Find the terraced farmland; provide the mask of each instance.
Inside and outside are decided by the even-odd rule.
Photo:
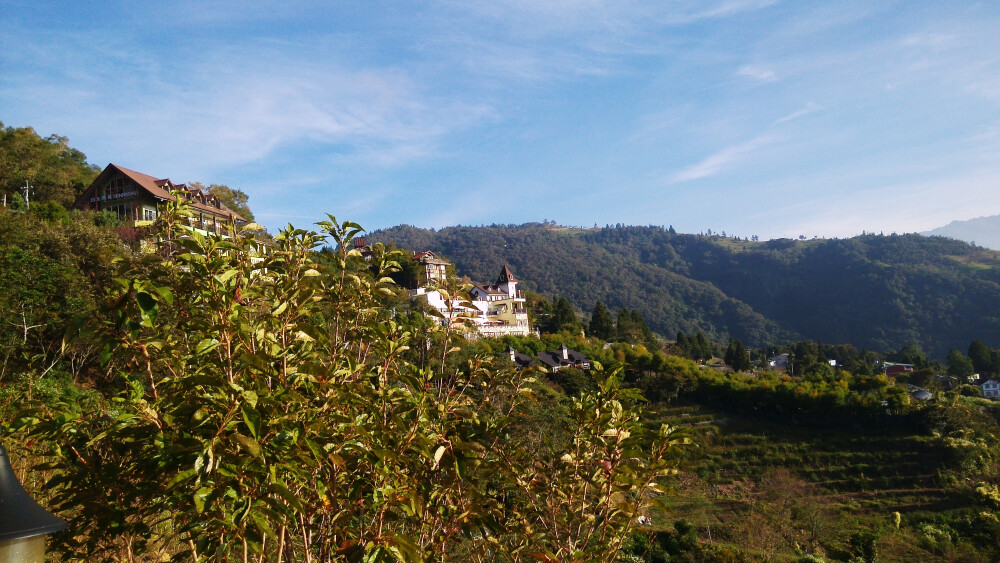
[[[710,543],[740,559],[783,560],[815,553],[834,559],[851,558],[851,536],[866,530],[897,530],[881,536],[881,542],[897,555],[883,551],[879,561],[938,560],[936,555],[916,546],[918,542],[892,526],[897,511],[904,527],[944,516],[958,517],[973,510],[976,502],[939,467],[944,452],[938,440],[899,420],[869,428],[866,421],[810,421],[806,423],[730,415],[699,405],[657,407],[652,423],[688,427],[698,445],[688,451],[676,486],[678,494],[666,503],[670,510],[654,515],[655,524],[668,531],[675,520],[683,519],[695,525],[701,543]]]

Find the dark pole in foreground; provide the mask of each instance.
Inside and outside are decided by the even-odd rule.
[[[45,536],[66,528],[67,523],[56,517],[37,504],[24,488],[14,473],[5,448],[0,442],[0,563],[45,563]]]

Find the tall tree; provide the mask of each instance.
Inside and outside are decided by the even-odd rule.
[[[909,343],[895,353],[888,356],[891,361],[911,364],[918,369],[923,369],[929,367],[927,356],[918,344],[914,343]]]
[[[983,376],[993,375],[997,375],[998,371],[998,353],[984,344],[982,340],[978,339],[969,344],[968,356],[974,367],[975,373],[979,373]]]
[[[724,359],[725,363],[731,367],[735,371],[746,371],[752,366],[748,352],[740,340],[731,339],[727,348]]]
[[[635,344],[642,344],[654,349],[658,347],[657,340],[646,323],[642,315],[637,311],[624,308],[619,311],[617,321],[616,331],[618,340],[624,342]]]
[[[682,331],[678,331],[676,338],[676,344],[677,348],[681,351],[681,354],[685,357],[691,358],[691,346],[690,342],[688,338]]]
[[[557,297],[555,301],[550,327],[550,332],[556,333],[565,330],[577,332],[581,327],[580,323],[570,302],[564,297]]]
[[[208,191],[219,198],[222,203],[240,215],[249,222],[254,222],[254,215],[248,204],[249,197],[246,193],[239,189],[231,188],[229,186],[221,184],[213,184],[208,187]]]
[[[614,320],[610,312],[602,302],[598,300],[595,305],[589,325],[589,331],[591,335],[606,341],[612,340],[615,335],[615,327]]]
[[[691,345],[693,358],[697,360],[708,360],[715,356],[715,347],[705,336],[700,330],[695,336]]]
[[[974,373],[974,366],[972,361],[959,350],[952,348],[947,357],[948,371],[948,375],[956,378],[964,383],[968,377]]]

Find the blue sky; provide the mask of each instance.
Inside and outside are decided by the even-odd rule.
[[[306,227],[330,213],[372,229],[404,223],[427,227],[553,220],[568,225],[640,224],[671,225],[683,232],[721,231],[742,236],[849,236],[866,231],[921,232],[956,220],[1000,213],[1000,3],[991,2],[702,0],[642,2],[590,0],[531,0],[370,2],[284,1],[119,1],[63,2],[0,0],[0,120],[7,126],[33,126],[42,136],[58,132],[100,166],[112,162],[176,182],[223,183],[246,191],[258,220],[273,230],[287,223]]]

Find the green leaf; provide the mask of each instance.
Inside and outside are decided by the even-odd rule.
[[[166,488],[169,489],[184,481],[195,477],[198,472],[194,469],[190,469],[179,473],[167,482]]]
[[[196,509],[198,513],[204,513],[205,505],[206,500],[215,489],[208,487],[200,487],[195,493],[193,498]]]
[[[261,449],[259,443],[254,439],[234,431],[233,437],[243,449],[244,449],[253,456],[261,456]]]
[[[154,283],[150,283],[150,287],[169,305],[173,305],[173,295],[169,287],[165,285]]]
[[[219,275],[213,277],[220,283],[223,284],[236,275],[238,271],[234,269],[229,269]]]
[[[251,499],[248,497],[244,497],[237,500],[234,506],[233,517],[233,524],[239,526],[246,517],[251,508]]]
[[[153,296],[147,292],[143,291],[136,292],[136,301],[142,311],[147,312],[154,311],[157,306],[157,302]]]
[[[293,494],[285,485],[279,482],[275,482],[270,485],[272,491],[279,495],[282,498],[291,506],[296,510],[300,511],[304,508],[298,497]]]
[[[288,307],[288,302],[284,301],[277,304],[271,311],[271,315],[276,316],[282,314]]]
[[[195,348],[195,354],[200,355],[205,353],[214,349],[219,345],[219,340],[212,338],[205,338],[198,343]]]
[[[242,390],[241,393],[244,398],[251,407],[256,408],[258,401],[258,395],[255,391],[249,390]]]
[[[254,439],[260,440],[261,415],[248,403],[241,404],[241,411],[245,425],[246,425]],[[254,455],[259,455],[255,453]]]

